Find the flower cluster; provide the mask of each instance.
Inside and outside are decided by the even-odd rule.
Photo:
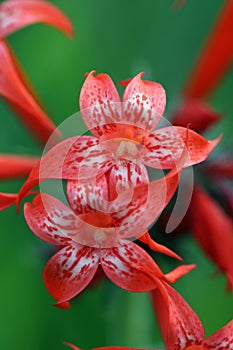
[[[153,259],[138,243],[143,242],[151,249],[179,260],[183,259],[168,248],[152,240],[148,231],[172,198],[178,186],[182,169],[203,162],[222,138],[208,141],[198,133],[203,127],[203,120],[197,121],[196,131],[188,127],[182,110],[177,117],[179,126],[158,127],[164,114],[166,103],[165,89],[158,83],[142,80],[143,72],[127,81],[122,101],[110,77],[106,74],[95,75],[94,70],[87,75],[79,96],[80,113],[90,135],[80,135],[62,140],[61,132],[55,127],[37,101],[5,39],[7,35],[24,26],[40,21],[54,26],[70,35],[74,31],[69,21],[54,5],[38,0],[7,0],[0,5],[0,56],[3,63],[0,68],[1,87],[0,92],[24,123],[45,145],[52,133],[54,143],[40,159],[26,156],[4,155],[0,156],[0,163],[8,167],[0,172],[1,178],[10,178],[30,174],[18,194],[0,193],[0,209],[4,209],[15,203],[19,209],[21,201],[32,194],[33,200],[24,204],[24,216],[30,230],[42,240],[60,248],[46,264],[43,273],[43,282],[59,308],[70,308],[69,302],[88,286],[100,266],[108,278],[116,285],[131,292],[152,292],[153,305],[167,350],[215,349],[222,350],[232,349],[233,321],[205,340],[202,323],[187,303],[170,285],[193,269],[196,265],[181,265],[168,273],[164,273]],[[231,256],[232,252],[231,221],[225,217],[202,189],[196,187],[190,209],[195,235],[212,258],[227,275],[230,287],[233,288]],[[188,101],[188,113],[192,109],[200,115],[207,114],[208,123],[216,121],[219,116],[210,112],[198,101]],[[42,190],[47,180],[59,180],[61,199]],[[224,225],[227,237],[221,249],[216,249],[220,228]],[[166,170],[166,174],[155,181],[150,177],[154,169]],[[215,213],[217,223],[212,224],[210,216]],[[210,228],[207,236],[204,231],[204,226]],[[40,185],[40,194],[33,188]],[[78,349],[73,345],[66,343],[71,349]],[[209,247],[207,243],[210,238],[213,243]],[[120,349],[120,347],[109,347],[108,349]],[[201,213],[195,209],[201,207]]]

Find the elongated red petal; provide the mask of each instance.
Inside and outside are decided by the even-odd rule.
[[[46,287],[54,299],[61,303],[70,300],[82,291],[91,281],[98,267],[99,256],[98,255],[98,251],[90,247],[74,244],[75,245],[70,245],[63,248],[59,251],[49,260],[44,269],[43,274],[43,279]]]
[[[188,135],[188,139],[187,143],[186,143],[187,129],[182,127],[170,126],[172,127],[167,127],[158,129],[144,138],[144,144],[146,151],[144,151],[143,160],[145,164],[151,167],[164,169],[168,169],[173,167],[181,156],[185,143],[186,145],[188,154],[184,167],[197,164],[205,160],[214,148],[219,142],[221,140],[221,136],[214,140],[208,141],[200,135],[193,131],[189,129]]]
[[[177,259],[181,261],[183,260],[181,257],[171,250],[165,246],[158,243],[153,240],[150,236],[148,232],[146,232],[141,236],[137,239],[147,245],[148,245],[149,248],[157,252],[168,255],[169,256]]]
[[[52,122],[41,108],[33,97],[30,93],[26,88],[24,82],[21,77],[19,73],[17,68],[14,63],[14,59],[11,57],[11,53],[6,43],[2,40],[0,40],[0,59],[1,63],[0,68],[0,77],[1,81],[0,88],[0,93],[14,108],[17,112],[19,117],[26,125],[29,129],[38,139],[44,143],[48,140],[49,136],[56,130],[56,126]]]
[[[176,283],[176,281],[187,274],[195,268],[196,268],[196,265],[194,264],[190,264],[188,265],[183,265],[179,266],[170,272],[165,275],[166,277],[166,281],[172,284]]]
[[[42,22],[50,25],[62,31],[68,35],[73,35],[73,30],[72,25],[69,19],[56,7],[50,3],[45,1],[37,0],[9,0],[3,2],[0,6],[0,39],[24,27],[34,23]]]
[[[0,154],[0,179],[11,179],[15,178],[24,177],[28,175],[32,169],[34,165],[38,162],[38,158],[36,157],[30,156],[26,156],[7,154]]]
[[[178,126],[186,127],[190,124],[191,129],[197,132],[202,132],[215,123],[220,120],[220,114],[215,111],[207,104],[199,99],[191,99],[185,101],[173,115],[172,124]]]
[[[141,248],[134,243],[130,241],[125,242],[123,245],[110,249],[106,249],[103,253],[101,257],[101,261],[102,267],[105,273],[110,280],[114,283],[120,287],[129,291],[138,292],[144,292],[152,290],[156,288],[156,283],[157,279],[164,279],[165,281],[165,276],[160,269],[153,259]],[[149,277],[153,274],[153,278]]]
[[[18,195],[18,194],[1,193],[0,191],[0,211],[5,209],[16,203]]]
[[[184,350],[190,346],[202,344],[204,333],[203,327],[200,320],[191,308],[181,296],[170,286],[161,282],[157,284],[159,288],[152,292],[152,295],[154,308],[165,344],[167,350]]]
[[[45,194],[41,195],[39,194],[34,198],[32,203],[25,203],[24,208],[24,213],[25,219],[29,227],[36,236],[45,241],[52,244],[61,245],[66,245],[72,240],[69,236],[71,229],[70,227],[73,222],[73,226],[75,224],[76,218],[69,208],[55,198],[49,195]]]
[[[233,224],[232,219],[225,214],[220,206],[201,188],[195,188],[194,195],[192,200],[190,209],[192,220],[192,224],[195,237],[205,252],[210,258],[227,276],[230,290],[233,290],[233,266],[232,262],[233,242]]]
[[[79,99],[80,108],[83,119],[89,130],[91,130],[94,135],[99,136],[110,133],[114,130],[116,126],[114,122],[116,120],[121,120],[121,109],[120,98],[116,89],[110,77],[106,74],[99,74],[94,77],[95,71],[92,71],[87,77],[83,85],[82,89],[80,93],[80,101]]]
[[[222,350],[229,350],[233,348],[233,321],[232,319],[229,323],[203,341],[203,349],[206,350],[210,349],[215,350],[215,349]]]
[[[233,28],[232,24],[233,8],[233,1],[231,0],[224,3],[223,8],[212,29],[208,37],[191,74],[189,78],[184,92],[186,97],[191,98],[203,98],[213,90],[231,64],[233,56]]]
[[[123,121],[142,128],[143,129],[149,131],[154,129],[161,119],[163,115],[165,109],[166,103],[166,96],[165,91],[162,86],[158,83],[148,81],[144,81],[140,78],[144,75],[144,73],[140,73],[132,79],[127,86],[124,93],[123,98],[123,109],[124,113],[123,117]]]
[[[95,176],[95,172],[100,176],[108,170],[111,165],[108,152],[101,147],[99,147],[99,140],[90,136],[79,136],[64,140],[52,148],[37,164],[33,169],[28,178],[19,192],[19,202],[30,189],[47,179],[60,179],[77,180],[78,178],[85,177],[90,178]]]

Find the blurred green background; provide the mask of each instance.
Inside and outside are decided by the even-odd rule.
[[[141,71],[146,71],[146,79],[161,82],[167,91],[167,107],[165,115],[168,119],[181,98],[181,89],[209,30],[223,3],[223,0],[190,0],[180,9],[173,9],[171,0],[68,0],[57,0],[52,2],[65,12],[74,24],[76,34],[73,40],[68,39],[61,33],[45,25],[33,25],[13,34],[8,38],[11,45],[52,120],[58,125],[66,118],[78,110],[78,96],[84,80],[84,73],[94,69],[98,72],[106,72],[117,82],[132,76]],[[72,308],[67,311],[52,307],[53,301],[44,287],[41,276],[44,265],[53,252],[52,248],[38,240],[28,229],[22,214],[16,216],[14,207],[0,213],[1,241],[0,270],[1,277],[0,300],[0,348],[6,350],[64,350],[63,341],[68,341],[86,349],[99,346],[116,345],[135,347],[162,347],[162,342],[151,308],[149,295],[129,293],[104,280],[98,284],[85,290],[72,304]],[[233,317],[233,297],[225,292],[225,277],[220,275],[214,276],[215,268],[202,253],[190,235],[176,237],[176,245],[187,263],[198,263],[198,269],[192,272],[177,283],[176,288],[194,309],[203,322],[207,336],[221,327]],[[41,147],[33,138],[6,105],[0,99],[0,118],[1,124],[0,153],[41,154]],[[233,69],[225,77],[209,101],[216,110],[224,113],[223,120],[218,126],[212,129],[208,136],[215,137],[220,132],[224,131],[224,138],[216,153],[226,150],[232,141],[233,113],[232,93],[233,79]],[[23,181],[13,181],[0,183],[0,191],[16,192]],[[166,270],[171,268],[170,259],[160,258],[161,267]]]

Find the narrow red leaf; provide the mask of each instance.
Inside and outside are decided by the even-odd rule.
[[[30,93],[25,86],[25,83],[22,79],[17,66],[15,66],[14,59],[8,46],[3,40],[0,40],[0,58],[1,62],[0,71],[0,78],[1,82],[0,87],[0,93],[14,108],[19,115],[18,116],[26,125],[29,129],[38,139],[44,143],[48,140],[49,136],[56,130],[56,127],[38,104]]]
[[[29,156],[25,156],[6,154],[0,154],[0,179],[6,179],[6,180],[15,178],[24,177],[28,175],[32,169],[34,165],[38,162],[38,158],[37,157]]]
[[[73,35],[73,30],[72,25],[70,21],[62,11],[61,11],[55,6],[50,3],[45,1],[35,0],[9,0],[3,2],[0,6],[0,39],[22,28],[31,24],[40,22],[48,24],[62,31],[68,35]]]
[[[233,0],[229,0],[224,3],[223,8],[214,25],[194,67],[186,85],[184,93],[187,98],[203,98],[213,90],[232,62],[233,54],[233,28],[232,24],[233,10]]]

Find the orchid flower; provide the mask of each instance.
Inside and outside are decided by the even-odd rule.
[[[41,239],[52,244],[63,246],[48,262],[43,273],[43,280],[49,292],[57,302],[58,306],[71,299],[81,292],[90,282],[94,276],[100,263],[108,278],[114,283],[124,289],[137,292],[148,291],[156,288],[156,280],[160,279],[172,283],[195,267],[194,265],[184,265],[165,275],[154,261],[144,250],[127,239],[131,236],[129,225],[139,226],[143,220],[141,211],[142,201],[137,199],[143,197],[144,181],[144,174],[137,178],[137,183],[141,181],[139,196],[133,196],[131,202],[123,207],[123,198],[119,196],[114,201],[108,201],[111,196],[111,188],[115,181],[116,172],[113,167],[107,179],[105,175],[99,178],[95,184],[80,184],[77,180],[67,181],[67,196],[70,208],[54,197],[43,193],[36,196],[31,204],[26,202],[24,209],[25,218],[30,229]],[[148,218],[155,215],[155,211],[161,211],[159,200],[154,206],[148,205],[146,213]],[[132,165],[126,176],[136,188],[134,181],[135,170]],[[160,181],[153,181],[154,189],[158,197],[161,186]],[[164,247],[156,248],[160,251],[174,257],[178,256]]]
[[[205,339],[204,338],[204,330],[201,322],[198,317],[188,304],[172,287],[167,284],[159,282],[159,286],[152,294],[153,303],[155,312],[167,350],[205,350],[209,349],[218,350],[223,350],[232,349],[233,341],[233,319],[225,326],[212,335]]]
[[[94,171],[98,171],[100,175],[106,172],[119,162],[126,165],[136,161],[141,173],[147,172],[145,166],[162,169],[172,169],[181,157],[184,148],[186,145],[188,154],[183,167],[193,165],[204,161],[220,140],[220,137],[212,141],[208,141],[193,131],[189,131],[187,140],[187,128],[177,127],[167,127],[152,131],[161,120],[165,107],[166,99],[164,90],[160,84],[141,80],[142,72],[133,78],[127,86],[124,93],[122,103],[115,87],[110,77],[105,74],[100,74],[95,77],[92,71],[87,77],[80,94],[80,102],[81,114],[85,123],[95,136],[80,136],[67,139],[53,147],[44,157],[41,163],[35,166],[20,192],[19,199],[30,189],[44,179],[50,178],[76,180],[79,172],[79,177],[87,177]]]

